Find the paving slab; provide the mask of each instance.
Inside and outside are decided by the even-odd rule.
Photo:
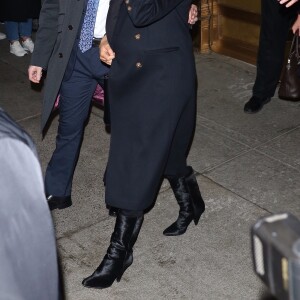
[[[265,289],[253,273],[250,251],[250,238],[249,229],[258,217],[268,214],[265,210],[227,190],[208,179],[202,176],[197,176],[203,196],[206,201],[207,208],[197,227],[192,224],[184,235],[177,237],[166,237],[162,235],[162,230],[177,218],[178,210],[172,191],[168,189],[160,193],[156,205],[147,215],[134,251],[134,263],[125,273],[120,283],[115,283],[111,288],[97,291],[82,287],[80,283],[82,278],[92,273],[100,262],[108,245],[109,236],[114,224],[114,218],[108,218],[81,229],[65,237],[58,239],[58,243],[66,279],[67,299],[91,299],[95,297],[99,299],[196,299],[204,300],[223,299],[259,299]]]
[[[300,217],[300,188],[297,181],[300,180],[300,174],[298,170],[290,166],[259,152],[253,150],[230,161],[225,164],[205,173],[210,179],[218,183],[229,190],[271,212],[276,213],[288,211]]]
[[[300,153],[298,148],[300,137],[300,127],[290,129],[288,132],[284,132],[280,135],[272,140],[256,148],[256,150],[285,164],[300,171]]]

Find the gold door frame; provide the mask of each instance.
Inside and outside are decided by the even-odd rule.
[[[256,63],[256,58],[259,39],[260,19],[260,0],[201,0],[199,4],[200,22],[199,38],[194,40],[194,45],[201,52],[209,52],[210,50],[248,62],[254,64]]]

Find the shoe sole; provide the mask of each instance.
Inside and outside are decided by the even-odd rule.
[[[51,211],[55,209],[64,209],[71,206],[72,205],[72,201],[69,199],[63,202],[59,202],[51,204],[52,203],[48,203],[49,208]]]
[[[22,55],[18,55],[13,52],[10,51],[10,53],[18,57],[22,57],[28,54],[27,52]]]

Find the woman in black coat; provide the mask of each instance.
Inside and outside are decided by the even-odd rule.
[[[10,52],[17,56],[24,56],[28,52],[33,52],[34,45],[31,38],[32,28],[32,19],[38,19],[41,6],[41,0],[0,0],[0,20],[5,22],[6,34],[10,43]]]
[[[187,21],[191,0],[113,0],[110,4],[106,27],[108,41],[114,53],[108,81],[108,92],[110,96],[111,122],[111,144],[106,176],[106,203],[119,209],[110,245],[103,260],[94,273],[83,281],[85,287],[104,288],[109,287],[116,280],[120,280],[122,275],[133,262],[133,247],[142,225],[144,212],[153,205],[163,177],[168,179],[180,208],[178,219],[162,233],[168,236],[182,235],[193,220],[196,225],[205,208],[193,169],[187,165],[187,155],[192,138],[195,125],[196,85],[196,74],[192,43]],[[110,52],[108,44],[102,38],[102,50]]]

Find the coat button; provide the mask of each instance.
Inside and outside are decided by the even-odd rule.
[[[58,54],[59,58],[62,58],[64,56],[62,55],[64,54],[60,53]]]
[[[70,24],[68,27],[69,30],[72,30],[73,28],[72,24],[71,26]]]
[[[141,33],[140,35],[139,33],[135,35],[135,39],[138,40],[141,38]]]
[[[142,63],[138,62],[136,64],[137,69],[138,68],[142,68]]]
[[[127,8],[128,11],[131,11],[132,9],[131,5],[130,7],[129,5]]]

